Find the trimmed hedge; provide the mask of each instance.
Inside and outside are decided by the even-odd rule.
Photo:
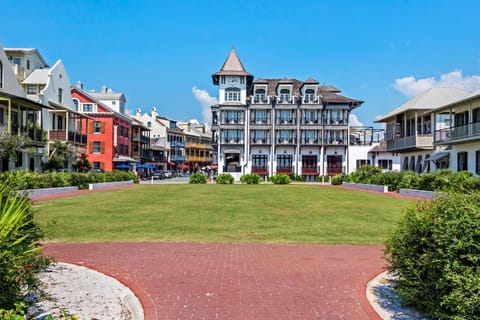
[[[403,303],[420,311],[433,319],[480,319],[480,192],[467,194],[455,193],[448,194],[428,202],[418,202],[415,206],[408,209],[404,217],[387,240],[385,254],[389,271],[399,276],[398,283],[396,290]]]
[[[254,173],[250,174],[247,174],[243,175],[240,179],[241,182],[245,184],[259,184],[261,178],[258,174]]]
[[[285,174],[278,174],[271,177],[270,176],[270,181],[274,184],[287,184],[291,183],[291,180],[289,176]]]
[[[216,184],[232,184],[234,183],[234,179],[232,175],[228,173],[221,173],[223,174],[218,175],[216,179]]]
[[[190,184],[206,184],[207,182],[207,177],[204,175],[199,173],[195,173],[190,176],[189,181]]]
[[[375,168],[369,165],[365,165],[360,167],[354,172],[345,177],[345,181],[355,183],[386,185],[388,186],[389,191],[397,191],[401,188],[446,192],[450,191],[465,192],[480,190],[480,177],[474,177],[472,173],[467,171],[456,172],[446,169],[435,172],[418,174],[412,171],[390,172],[382,172],[379,168]]]
[[[9,185],[12,190],[22,190],[59,187],[76,186],[80,189],[88,189],[88,183],[94,183],[133,180],[136,184],[140,181],[136,174],[129,172],[115,170],[115,171],[103,173],[97,172],[80,173],[60,172],[50,172],[42,173],[26,171],[9,171],[0,174],[0,182],[9,181]]]

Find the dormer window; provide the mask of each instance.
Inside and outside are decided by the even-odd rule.
[[[238,88],[232,87],[228,87],[230,88],[225,89],[225,101],[228,102],[238,102],[242,99],[240,99],[241,95],[241,90]]]
[[[312,89],[306,89],[305,92],[305,99],[304,99],[306,103],[310,103],[315,102],[315,91]]]
[[[288,89],[281,89],[280,92],[280,102],[289,102],[290,100],[290,90]]]
[[[255,102],[265,102],[266,100],[265,89],[256,89],[255,92]]]

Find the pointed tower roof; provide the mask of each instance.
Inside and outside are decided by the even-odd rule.
[[[236,53],[235,49],[233,47],[223,65],[219,71],[212,75],[212,79],[215,85],[219,85],[219,76],[224,75],[228,75],[233,76],[237,75],[242,76],[247,76],[247,83],[251,83],[254,77],[248,72],[247,72]]]

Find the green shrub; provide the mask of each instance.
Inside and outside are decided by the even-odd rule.
[[[480,319],[480,246],[480,192],[467,194],[453,193],[442,196],[431,202],[420,202],[407,210],[406,214],[387,240],[385,254],[388,265],[388,270],[399,276],[397,291],[404,304],[415,308],[432,318],[439,319]]]
[[[273,184],[289,184],[291,181],[290,177],[288,175],[284,174],[278,174],[271,177],[270,180]]]
[[[232,175],[228,173],[221,173],[223,174],[218,175],[216,179],[216,184],[232,184],[234,183],[234,179]]]
[[[332,185],[340,185],[345,181],[346,177],[346,175],[342,173],[343,174],[339,174],[332,177],[332,182],[331,180]]]
[[[323,176],[321,175],[317,177],[317,182],[321,182],[328,183],[330,182],[330,177],[327,175]]]
[[[204,175],[199,173],[195,173],[190,176],[189,181],[190,184],[206,184],[207,182],[207,177]]]
[[[375,176],[382,173],[381,169],[378,167],[374,167],[370,165],[363,165],[358,168],[352,173],[346,177],[346,181],[353,183],[356,183],[371,184]]]
[[[42,235],[34,219],[34,214],[31,208],[31,205],[26,195],[21,195],[16,192],[12,192],[8,179],[0,183],[0,200],[1,204],[0,213],[0,309],[14,309],[16,305],[24,300],[23,294],[27,290],[32,293],[40,291],[36,273],[47,266],[51,262],[40,254],[41,247],[39,242]]]
[[[261,176],[255,173],[251,173],[253,174],[247,174],[243,175],[240,179],[241,182],[245,184],[259,184],[261,180]]]
[[[303,182],[305,181],[304,177],[303,177],[300,175],[294,174],[291,178],[292,181]]]

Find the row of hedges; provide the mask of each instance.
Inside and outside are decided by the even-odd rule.
[[[14,190],[21,190],[47,188],[77,186],[81,189],[87,189],[89,183],[95,183],[134,180],[134,182],[138,183],[138,176],[131,172],[119,171],[115,171],[102,173],[98,172],[79,173],[61,172],[50,172],[42,173],[26,171],[9,171],[0,174],[0,182],[9,181],[10,187]]]
[[[248,184],[259,184],[262,179],[258,174],[252,173],[253,174],[247,174],[243,175],[240,179],[241,183]],[[269,181],[275,184],[289,184],[292,180],[288,175],[284,174],[279,174],[269,178]],[[218,175],[216,179],[216,184],[234,184],[234,179],[232,175],[228,173],[223,173]],[[190,176],[189,181],[190,184],[207,184],[207,177],[202,174],[198,173]]]
[[[384,185],[388,186],[389,191],[397,191],[401,188],[414,189],[432,191],[449,191],[466,192],[480,190],[480,177],[474,177],[472,173],[467,171],[455,172],[447,169],[429,173],[417,174],[412,171],[390,172],[382,172],[380,168],[367,165],[359,167],[355,172],[348,175],[343,174],[335,176],[332,180],[332,184],[340,184],[344,181],[352,183],[360,183],[367,184]]]

